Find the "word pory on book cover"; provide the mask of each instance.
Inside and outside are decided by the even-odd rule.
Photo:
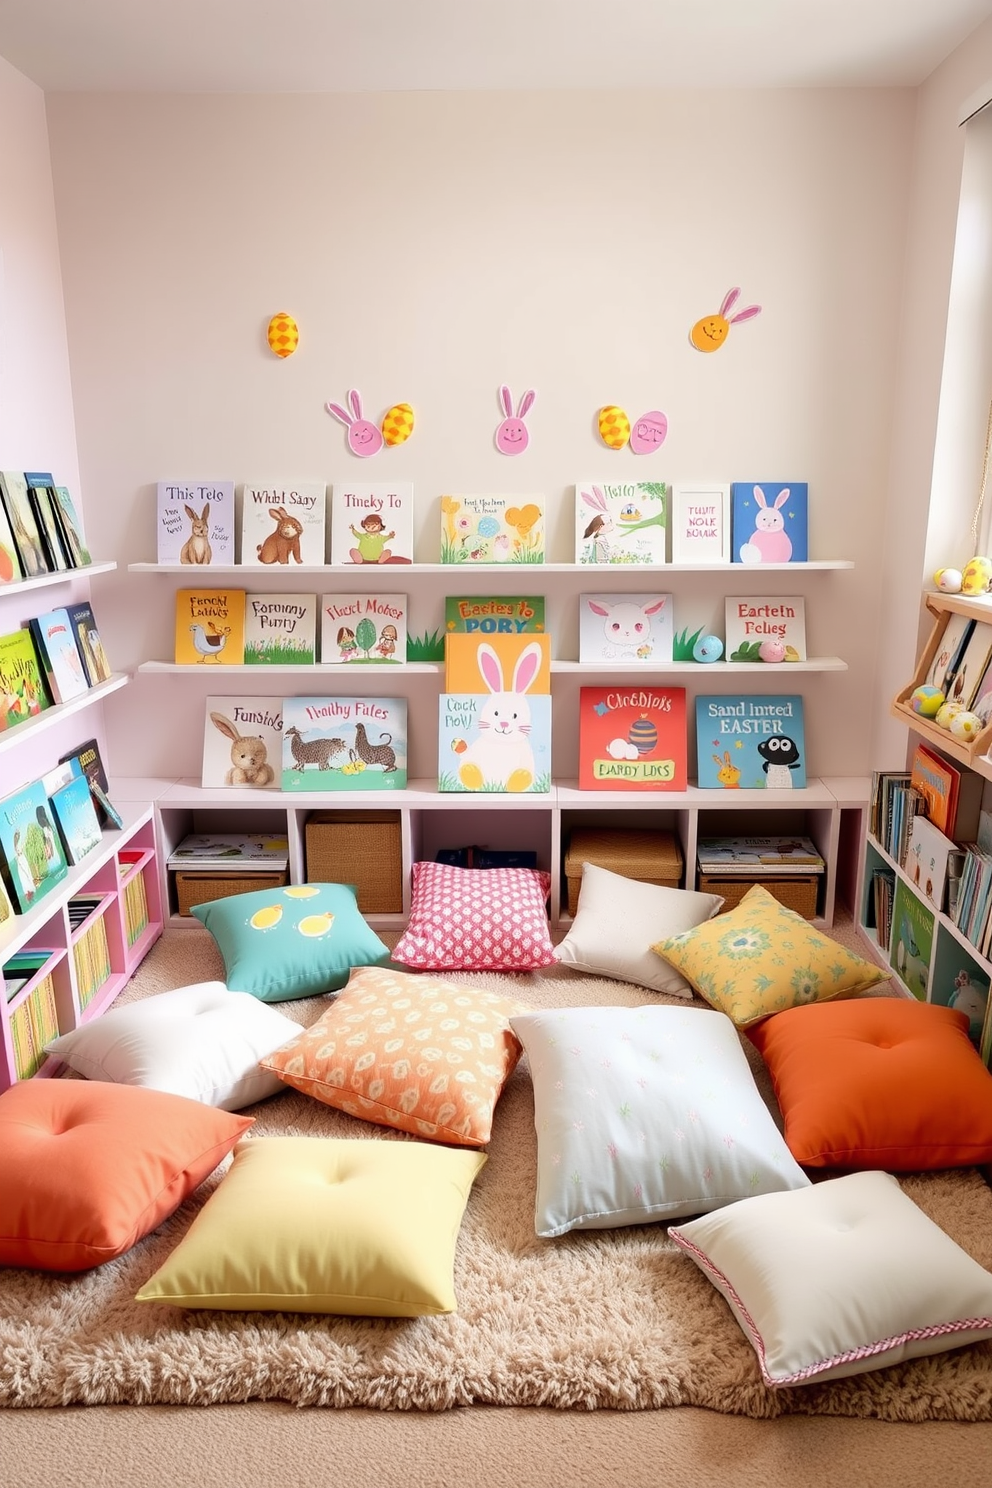
[[[332,487],[331,508],[331,562],[335,565],[359,565],[410,564],[413,560],[413,484],[408,482],[391,484],[336,484]]]
[[[397,664],[407,661],[407,595],[364,593],[360,594],[326,594],[321,597],[321,664]]]
[[[633,685],[629,687],[581,688],[579,708],[579,790],[685,791],[687,783],[686,688]]]
[[[790,789],[806,787],[803,699],[797,696],[727,694],[719,696],[697,696],[696,705],[697,784],[702,788],[725,789]]]
[[[543,596],[448,596],[445,600],[445,629],[447,633],[455,632],[478,633],[485,636],[496,634],[511,635],[525,633],[543,633],[545,629],[545,600]]]
[[[234,484],[232,480],[195,482],[162,481],[157,484],[157,559],[160,564],[202,566],[213,564],[233,564],[235,560],[234,532],[235,528]]]
[[[286,697],[283,704],[282,790],[291,792],[332,791],[390,791],[404,788],[407,780],[407,725],[406,698]]]

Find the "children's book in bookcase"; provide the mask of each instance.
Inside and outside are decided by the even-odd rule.
[[[660,791],[685,791],[687,784],[686,688],[633,684],[606,688],[581,687],[579,705],[579,790]]]
[[[579,662],[586,665],[607,662],[652,665],[672,661],[674,629],[672,595],[655,593],[613,594],[609,593],[597,594],[584,593],[579,595]]]
[[[97,814],[102,824],[105,820],[119,829],[123,822],[110,802],[107,793],[110,786],[101,754],[99,742],[96,738],[90,738],[59,758],[62,765],[76,761],[79,769],[86,777],[97,807]]]
[[[575,563],[580,564],[632,565],[665,565],[667,558],[667,531],[669,508],[669,486],[660,482],[577,482],[575,488]]]
[[[34,641],[39,660],[43,668],[51,696],[56,703],[64,703],[89,691],[90,683],[78,646],[74,628],[66,608],[63,607],[37,615],[29,620],[29,628]]]
[[[91,556],[85,540],[83,525],[69,489],[62,485],[56,485],[51,488],[54,499],[54,505],[66,551],[71,554],[73,567],[82,567],[91,564]]]
[[[728,789],[798,789],[806,786],[806,759],[803,700],[799,695],[729,695],[696,697],[696,738],[697,782],[701,788]]]
[[[731,507],[732,561],[751,566],[808,561],[808,484],[804,482],[733,482],[731,489]]]
[[[41,576],[49,571],[42,539],[29,497],[27,483],[23,471],[1,471],[0,476],[0,495],[14,538],[23,575],[27,578]]]
[[[157,484],[157,561],[164,565],[180,564],[193,566],[226,565],[235,563],[235,512],[233,479],[213,481],[162,481]]]
[[[889,963],[908,990],[919,1000],[926,1001],[936,913],[917,896],[903,879],[899,878],[896,883],[892,914],[892,925]]]
[[[441,563],[446,564],[544,564],[545,518],[543,496],[527,496],[446,494],[441,497]]]
[[[725,599],[725,651],[728,662],[761,662],[760,647],[766,641],[780,642],[785,648],[784,662],[807,660],[804,599],[799,596],[734,596]]]
[[[407,778],[407,710],[405,698],[379,697],[286,697],[283,704],[282,790],[290,792],[390,791],[405,788]]]
[[[413,484],[409,483],[334,483],[331,494],[330,547],[332,564],[363,566],[412,563],[414,542],[413,501]]]
[[[545,633],[491,634],[453,631],[447,634],[445,640],[445,687],[448,692],[530,695],[551,693],[551,637]]]
[[[388,665],[407,661],[407,596],[403,594],[351,593],[321,595],[321,635],[320,656],[322,664],[357,664]]]
[[[91,686],[109,679],[113,673],[101,638],[90,602],[82,601],[66,606],[66,608],[85,670]]]
[[[206,697],[201,785],[206,788],[230,787],[247,790],[280,790],[282,766],[283,697],[215,695]]]
[[[261,594],[247,593],[245,603],[244,663],[251,665],[313,664],[316,658],[316,595],[303,593]]]
[[[240,562],[247,566],[321,566],[325,563],[326,543],[326,485],[322,482],[312,482],[262,484],[247,482],[243,485],[241,508]]]
[[[920,740],[915,747],[910,767],[910,783],[924,798],[926,815],[940,831],[956,842],[973,840],[977,832],[984,788],[984,779],[973,771],[959,767]]]
[[[77,864],[101,842],[101,827],[86,777],[80,775],[54,792],[50,797],[51,812],[55,819],[67,859],[70,864]]]
[[[674,485],[671,496],[672,564],[729,564],[731,555],[730,538],[730,484],[710,484],[706,485]]]
[[[40,780],[32,782],[0,801],[0,846],[5,862],[8,885],[20,912],[28,910],[63,881],[69,871],[56,828],[51,820],[49,799]]]
[[[546,793],[551,787],[550,637],[546,633],[453,631],[445,636],[445,690],[439,701],[438,783],[441,791],[480,791],[500,793]]]
[[[44,673],[30,630],[26,627],[0,636],[0,730],[13,726],[44,711],[51,705]]]
[[[28,497],[33,510],[45,553],[47,566],[50,572],[66,571],[75,565],[62,537],[61,526],[54,506],[53,477],[49,472],[25,472],[25,479],[28,489]]]
[[[446,596],[445,601],[445,633],[461,632],[477,634],[481,636],[543,633],[545,629],[545,600],[543,596]]]
[[[946,611],[945,623],[940,635],[925,682],[946,694],[949,678],[952,679],[961,650],[969,638],[975,623],[974,619],[955,611]]]
[[[0,498],[0,586],[19,580],[23,577],[21,564],[9,518],[2,500]]]
[[[976,621],[953,663],[948,669],[944,685],[946,699],[960,704],[963,709],[970,709],[992,657],[992,624]]]
[[[957,849],[953,840],[948,837],[922,812],[912,816],[904,868],[914,886],[933,908],[939,912],[943,909],[949,861]]]
[[[175,663],[205,665],[240,665],[244,663],[245,605],[245,590],[205,585],[197,589],[179,589],[176,594]]]

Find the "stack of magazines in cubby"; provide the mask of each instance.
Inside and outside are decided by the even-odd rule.
[[[136,872],[124,887],[122,899],[126,942],[128,947],[132,947],[147,927],[149,918],[147,898],[143,872]],[[119,872],[123,876],[142,855],[138,852],[133,853],[121,853],[119,861]]]
[[[111,975],[110,956],[103,914],[94,917],[92,922],[72,944],[80,1009],[84,1009]],[[102,896],[77,896],[69,901],[67,908],[72,929],[86,921],[102,901]]]
[[[28,996],[12,1013],[9,1022],[16,1074],[19,1079],[31,1078],[45,1060],[45,1046],[59,1034],[53,977],[50,971],[32,989]],[[45,950],[20,952],[8,959],[3,966],[5,999],[10,1003],[50,958],[53,952]]]

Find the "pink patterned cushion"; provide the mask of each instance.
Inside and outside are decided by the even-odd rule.
[[[413,868],[413,896],[410,922],[392,954],[393,961],[423,969],[517,971],[552,965],[556,962],[545,908],[551,876],[543,870],[516,868],[468,869],[432,862],[417,862]]]

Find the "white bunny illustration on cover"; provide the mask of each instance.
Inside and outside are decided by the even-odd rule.
[[[501,659],[492,646],[484,642],[478,647],[478,666],[489,692],[478,717],[478,736],[459,751],[457,773],[462,785],[469,790],[499,789],[514,793],[525,792],[533,786],[536,773],[535,757],[529,738],[532,726],[530,705],[525,695],[535,680],[541,667],[543,653],[539,643],[533,642],[524,647],[515,663],[509,690],[505,690]]]
[[[760,486],[754,485],[754,493],[759,509],[755,517],[755,530],[740,548],[740,562],[751,565],[778,563],[786,563],[791,560],[793,549],[792,541],[785,530],[785,519],[780,509],[790,497],[790,487],[782,488],[770,507]]]

